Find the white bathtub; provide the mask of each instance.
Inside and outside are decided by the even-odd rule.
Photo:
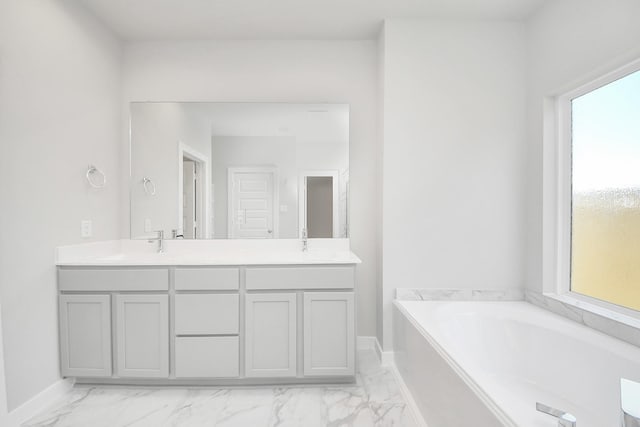
[[[577,427],[620,427],[620,377],[640,382],[640,348],[613,338],[524,302],[478,302],[396,301],[394,313],[394,347],[396,364],[429,427],[476,427],[495,426],[554,427],[558,420],[534,410],[537,401],[569,412],[577,417]]]

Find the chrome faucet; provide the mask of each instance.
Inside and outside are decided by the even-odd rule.
[[[638,402],[640,402],[640,383],[623,378],[620,380],[621,386],[621,427],[640,427],[640,406],[638,406]]]
[[[305,252],[308,250],[308,233],[306,228],[303,228],[302,231],[302,251]]]
[[[550,415],[558,419],[558,427],[576,427],[576,418],[571,414],[565,411],[559,410],[543,404],[538,402],[536,404],[536,410]]]
[[[157,234],[157,237],[148,239],[148,243],[152,243],[155,241],[159,242],[158,243],[157,249],[157,253],[164,253],[164,232],[163,230],[159,230],[154,232]]]

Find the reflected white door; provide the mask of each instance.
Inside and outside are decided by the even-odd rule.
[[[274,184],[276,180],[276,173],[274,169],[264,168],[229,168],[229,238],[275,238],[278,230],[274,229],[275,220],[275,213],[274,208],[277,204],[277,190]]]
[[[194,161],[185,159],[183,163],[183,234],[185,239],[192,239],[197,237],[197,222],[196,217],[197,213],[196,204],[197,185],[196,180],[196,164]]]

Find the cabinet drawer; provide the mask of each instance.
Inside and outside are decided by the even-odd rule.
[[[237,334],[239,329],[239,294],[177,294],[175,297],[175,331],[176,335],[208,335]]]
[[[208,378],[212,377],[221,378],[235,377],[239,376],[239,338],[235,336],[233,337],[177,337],[175,344],[175,373],[177,378]]]
[[[252,290],[277,289],[352,289],[354,286],[354,270],[353,266],[324,266],[322,267],[265,267],[247,268],[246,273],[246,288]]]
[[[175,290],[239,290],[239,268],[176,268],[175,273]]]
[[[58,273],[59,287],[60,291],[166,291],[169,287],[169,276],[168,269],[60,269]]]

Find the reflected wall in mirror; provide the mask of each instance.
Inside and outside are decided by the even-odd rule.
[[[309,238],[348,237],[349,151],[349,107],[345,104],[219,103],[131,103],[130,131],[131,174],[130,178],[131,238],[146,238],[158,230],[164,230],[166,236],[189,239],[228,238],[299,238],[306,227]]]

